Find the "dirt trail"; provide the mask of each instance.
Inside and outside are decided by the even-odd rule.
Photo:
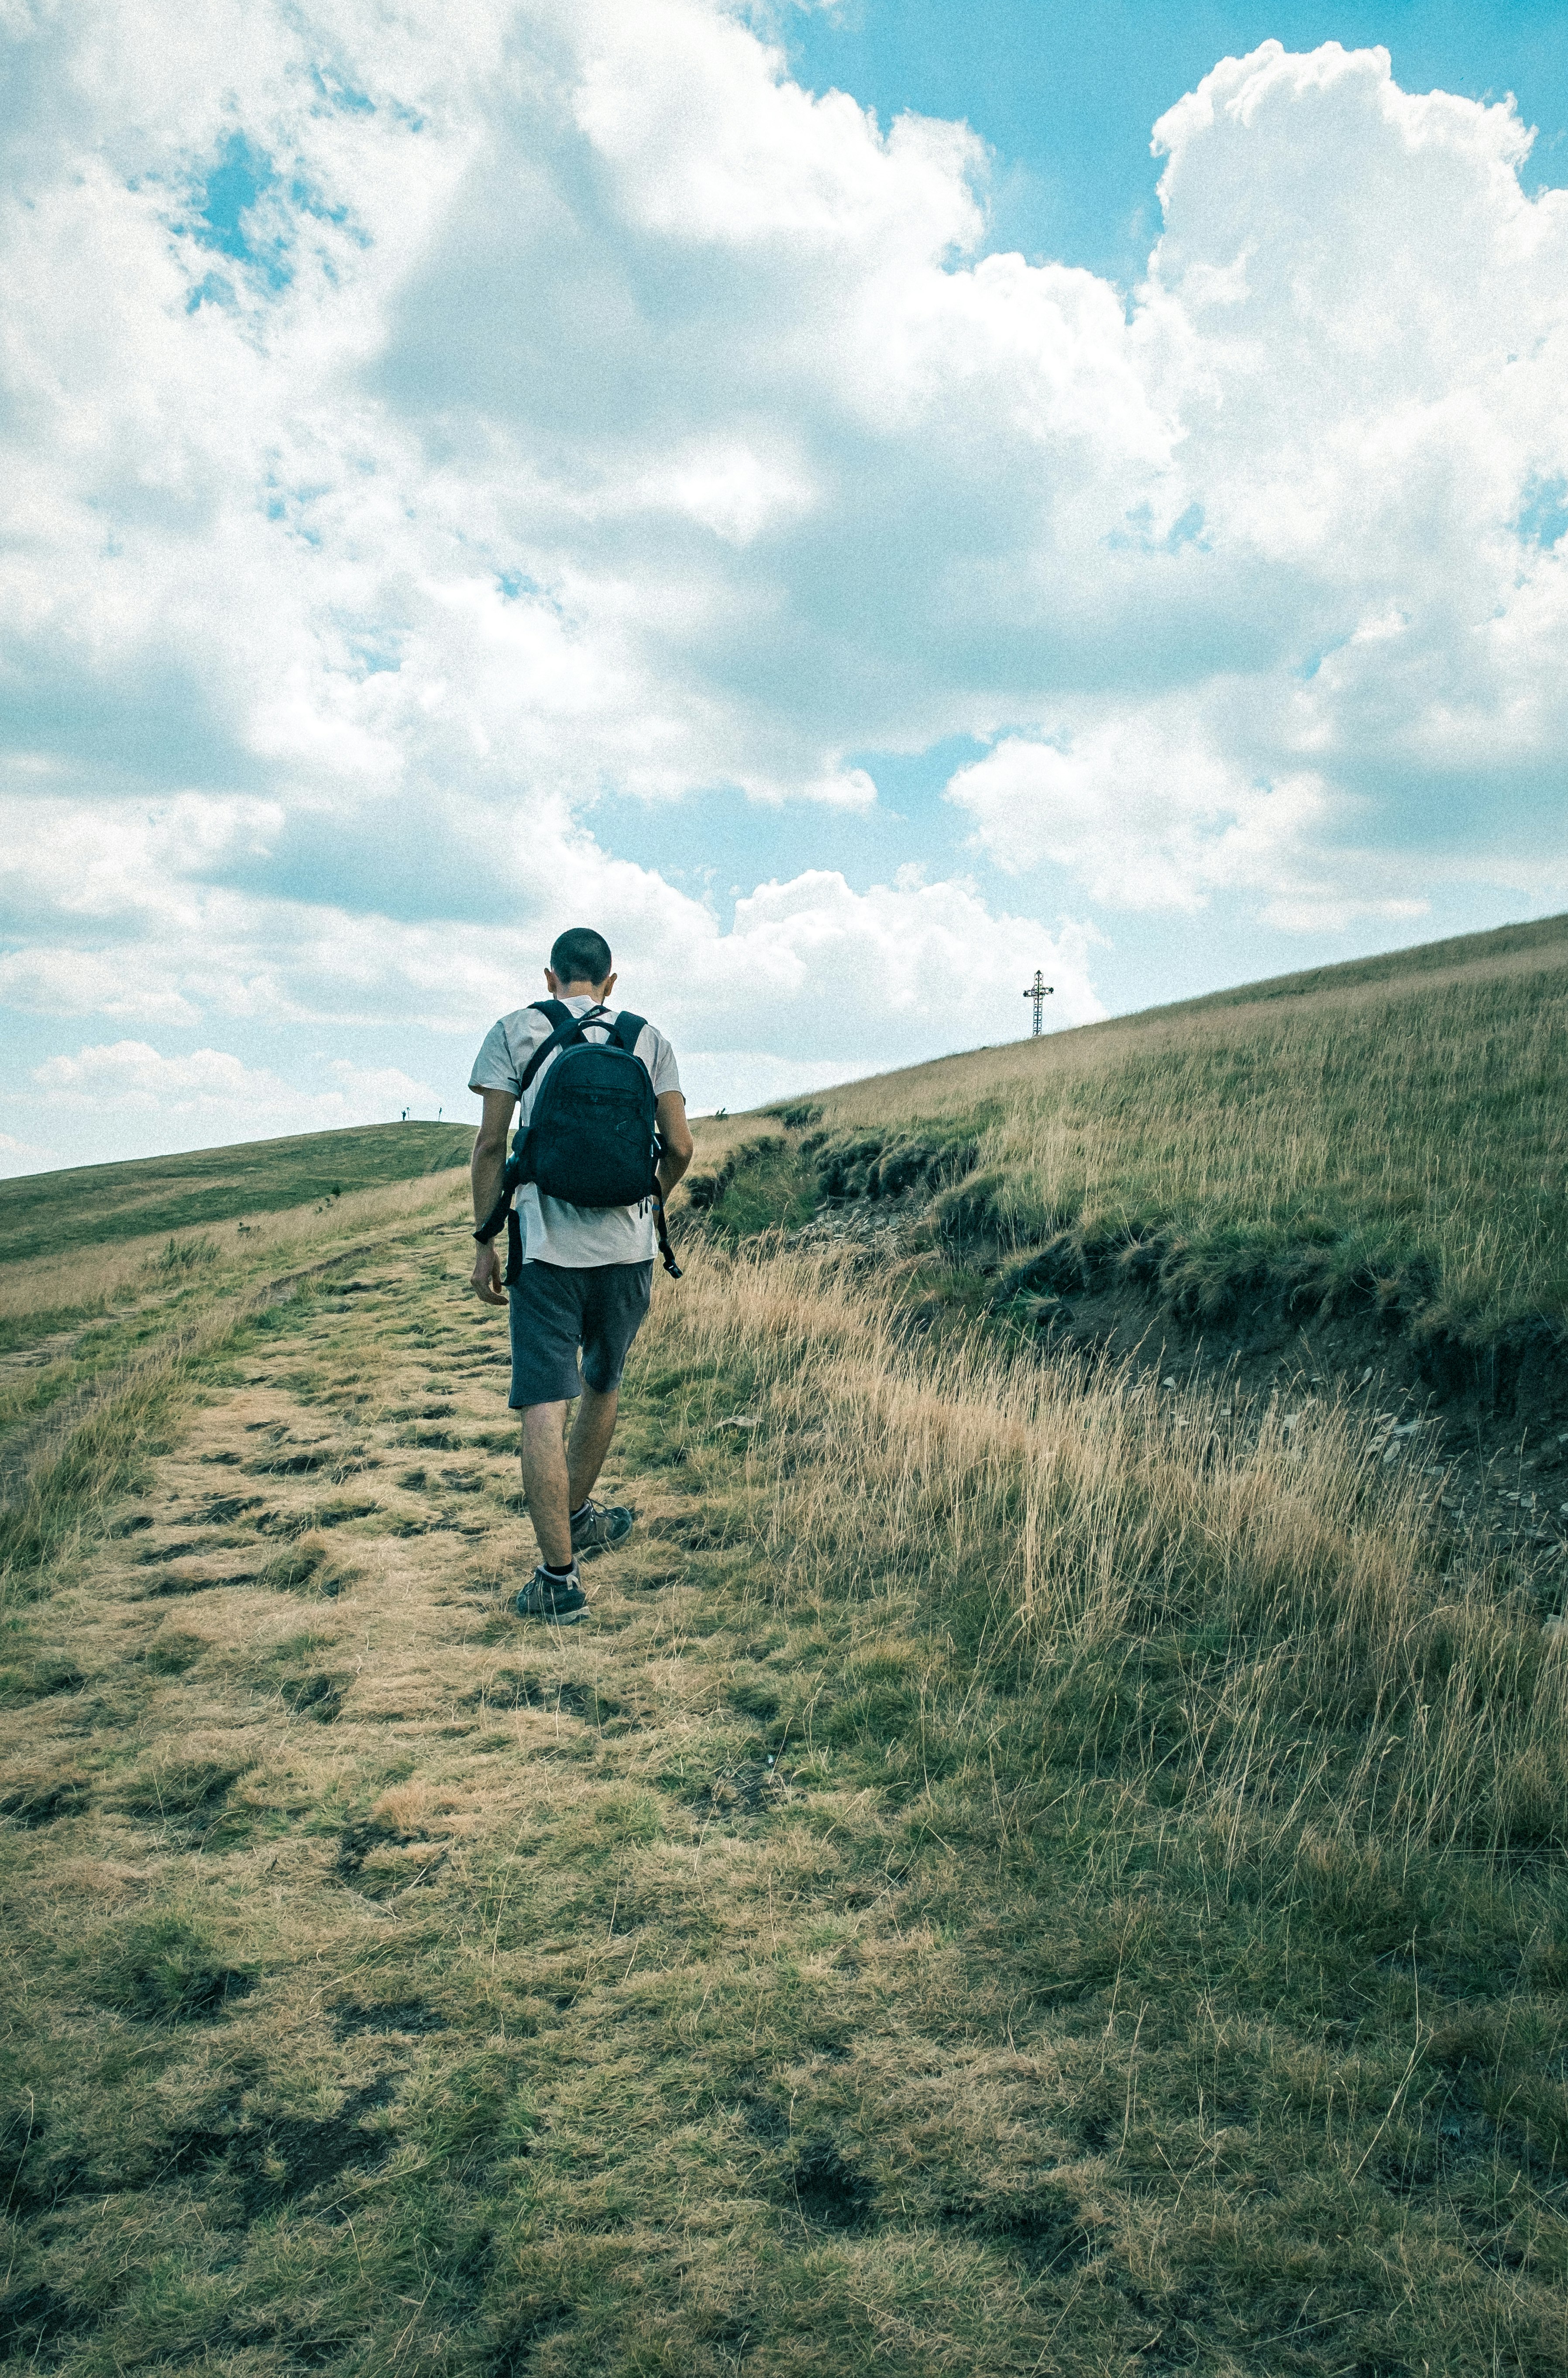
[[[136,1365],[149,1358],[145,1342],[74,1386],[30,1418],[24,1414],[0,1440],[0,1511],[13,1507],[24,1497],[30,1476],[54,1458],[64,1442],[95,1407],[116,1396]],[[120,1326],[138,1323],[161,1310],[179,1307],[185,1301],[182,1289],[174,1288],[114,1307],[69,1329],[54,1333],[0,1357],[0,1389],[32,1374],[67,1363],[85,1339],[109,1337]],[[245,1309],[259,1311],[288,1301],[302,1284],[338,1273],[369,1255],[380,1255],[380,1243],[365,1243],[340,1251],[317,1262],[267,1279],[245,1291]],[[199,1305],[193,1308],[194,1335],[202,1335],[208,1324]],[[162,1349],[154,1348],[152,1359],[160,1359]]]
[[[591,1707],[599,1684],[646,1669],[650,1649],[672,1632],[677,1662],[682,1639],[651,1595],[680,1581],[683,1567],[657,1531],[685,1507],[681,1495],[638,1489],[641,1537],[626,1556],[591,1570],[594,1623],[571,1632],[528,1626],[504,1615],[503,1593],[528,1576],[536,1550],[521,1501],[505,1364],[493,1319],[463,1311],[409,1332],[409,1316],[448,1299],[413,1248],[278,1341],[271,1355],[245,1364],[243,1383],[211,1396],[142,1495],[121,1512],[75,1598],[55,1602],[50,1631],[96,1684],[151,1667],[131,1732],[156,1763],[195,1738],[218,1741],[244,1783],[237,1798],[254,1816],[297,1801],[301,1757],[315,1784],[321,1758],[336,1774],[432,1741],[450,1744],[425,1782],[436,1794],[504,1792],[516,1771],[514,1752],[541,1730],[558,1746],[564,1710],[542,1717],[518,1691],[508,1659],[523,1656]],[[114,1702],[89,1690],[37,1708],[19,1728],[32,1752],[113,1763],[126,1747]],[[332,1679],[332,1736],[301,1729],[291,1660]],[[398,1852],[387,1845],[355,1868],[357,1894],[371,1897],[363,1867],[399,1868]],[[508,1730],[476,1751],[471,1738],[493,1735],[492,1687]],[[314,1846],[302,1858],[306,1878],[337,1856]],[[137,1851],[189,1847],[185,1838],[150,1843],[138,1837]],[[613,1462],[601,1492],[631,1491]]]
[[[312,2312],[280,2304],[279,2243],[259,2212],[298,2213],[306,2258],[336,2259],[347,2176],[427,2156],[433,2097],[492,2159],[497,2122],[525,2120],[509,2170],[555,2129],[563,2170],[579,2163],[604,2057],[628,2053],[642,2069],[624,2115],[659,2162],[683,2123],[701,2120],[736,2187],[801,2236],[856,2224],[863,2190],[813,2128],[802,2150],[792,2112],[842,2050],[850,1976],[911,1952],[886,1920],[892,1887],[860,1880],[855,1842],[778,1841],[771,1816],[796,1797],[755,1716],[725,1699],[730,1665],[760,1624],[678,1466],[637,1474],[636,1421],[601,1490],[640,1509],[631,1548],[591,1568],[592,1622],[563,1631],[510,1616],[503,1603],[536,1556],[519,1491],[503,1335],[417,1241],[276,1325],[209,1399],[70,1590],[42,1615],[32,1696],[0,1713],[0,1807],[14,1827],[9,1907],[14,1956],[83,1973],[44,2021],[64,2074],[25,2144],[17,2202],[40,2222],[40,2276],[9,2297],[12,2349],[66,2360],[93,2333],[115,2237],[136,2231],[138,2255],[181,2260],[179,2299],[150,2318],[174,2358],[223,2342],[310,2357]],[[147,1938],[149,1923],[188,1927],[197,1978],[162,2032],[119,1974],[117,1941]],[[485,2256],[424,2323],[426,2355],[484,2294]],[[103,2313],[120,2351],[128,2313]],[[645,1951],[664,1979],[637,1977]]]

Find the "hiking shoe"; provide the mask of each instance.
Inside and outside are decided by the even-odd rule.
[[[582,1510],[571,1519],[571,1543],[574,1559],[606,1550],[621,1543],[633,1529],[636,1515],[630,1507],[600,1506],[590,1500]]]
[[[565,1579],[549,1575],[543,1566],[537,1567],[531,1580],[512,1598],[511,1607],[519,1616],[539,1615],[557,1624],[574,1624],[581,1615],[588,1599],[581,1588],[575,1560],[570,1573]]]

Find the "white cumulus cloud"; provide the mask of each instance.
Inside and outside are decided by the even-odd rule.
[[[1172,691],[1068,689],[1040,709],[1035,739],[1009,738],[949,788],[1003,864],[1047,862],[1071,871],[1105,905],[1192,907],[1224,886],[1244,887],[1279,922],[1309,925],[1358,913],[1418,914],[1421,892],[1464,865],[1510,883],[1533,848],[1538,887],[1568,886],[1560,752],[1568,718],[1563,498],[1568,489],[1568,193],[1525,197],[1517,174],[1529,141],[1511,106],[1400,91],[1382,51],[1291,57],[1276,43],[1220,66],[1157,126],[1166,222],[1132,329],[1176,436],[1161,503],[1131,510],[1112,546],[1128,569],[1183,582],[1191,606],[1188,636],[1153,660]]]
[[[147,1042],[128,1039],[82,1046],[73,1054],[58,1054],[32,1070],[34,1107],[49,1115],[63,1134],[73,1116],[88,1116],[116,1137],[129,1117],[154,1121],[162,1135],[154,1144],[164,1149],[394,1120],[407,1107],[425,1121],[437,1117],[437,1093],[397,1068],[359,1068],[347,1060],[331,1060],[327,1068],[335,1087],[308,1093],[264,1068],[252,1067],[232,1052],[208,1048],[179,1055],[167,1055]]]
[[[150,1118],[304,1113],[347,1089],[289,1090],[279,1036],[317,1027],[374,1074],[389,1030],[467,1039],[529,990],[555,929],[592,915],[646,1005],[716,1070],[758,1082],[890,1063],[1004,1030],[1036,962],[1054,967],[1060,1020],[1095,1014],[1094,914],[1227,902],[1287,930],[1414,914],[1447,883],[1568,885],[1562,756],[1568,732],[1568,197],[1521,187],[1529,138],[1512,106],[1400,91],[1382,51],[1227,58],[1161,121],[1163,234],[1131,297],[1081,270],[987,252],[987,153],[976,133],[796,89],[777,49],[721,0],[473,0],[461,25],[396,0],[37,3],[5,15],[0,345],[0,780],[7,798],[0,994],[30,1029],[87,1014],[145,1034],[101,1088]],[[834,837],[882,812],[868,752],[917,753],[959,736],[986,747],[949,789],[975,845],[976,879],[851,886]],[[733,915],[689,895],[682,803],[723,794],[762,836],[788,807],[812,821],[810,863],[754,869]],[[616,855],[605,797],[640,801],[672,851],[664,870]],[[246,1086],[158,1071],[198,1062],[178,1037],[223,1040]],[[49,1098],[95,1095],[60,1074]]]
[[[25,1176],[54,1167],[63,1161],[59,1150],[0,1131],[0,1178]]]

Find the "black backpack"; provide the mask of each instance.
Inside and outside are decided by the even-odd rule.
[[[554,1054],[527,1127],[517,1138],[504,1172],[501,1198],[475,1237],[488,1244],[505,1219],[509,1231],[508,1286],[521,1273],[521,1232],[511,1203],[517,1188],[532,1182],[543,1195],[591,1209],[607,1209],[654,1201],[660,1248],[667,1272],[681,1277],[670,1248],[657,1174],[660,1147],[656,1128],[656,1102],[651,1075],[634,1052],[646,1019],[625,1011],[610,1021],[602,1006],[579,1018],[558,1000],[534,1003],[554,1029],[531,1057],[519,1084],[523,1097],[546,1060]],[[608,1039],[591,1041],[583,1027],[597,1022],[607,1027]]]

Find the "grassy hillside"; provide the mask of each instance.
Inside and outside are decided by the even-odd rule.
[[[54,1251],[222,1223],[443,1171],[467,1161],[473,1136],[471,1127],[410,1122],[305,1135],[153,1159],[115,1162],[0,1182],[0,1263],[13,1263]]]
[[[506,1403],[506,1321],[470,1300],[466,1183],[455,1171],[116,1246],[103,1310],[63,1326],[78,1254],[7,1267],[14,1348],[0,1367],[0,2354],[64,2378],[189,2372],[343,2378],[1083,2378],[1176,2370],[1225,2378],[1557,2378],[1568,2333],[1568,1554],[1548,1470],[1517,1458],[1484,1523],[1418,1397],[1282,1373],[1273,1399],[1088,1360],[1016,1325],[1013,1267],[1090,1260],[1101,1215],[1131,1211],[1163,1248],[1328,1248],[1263,1198],[1289,1117],[1345,1231],[1399,1225],[1407,1249],[1471,1239],[1499,1277],[1526,1242],[1510,1114],[1546,1148],[1559,932],[1523,944],[1069,1035],[831,1094],[816,1114],[704,1126],[708,1214],[636,1345],[604,1491],[640,1511],[630,1543],[587,1571],[589,1617],[565,1633],[515,1619],[505,1600],[534,1558]],[[1391,1103],[1388,1164],[1359,1186],[1335,1151],[1353,1102],[1348,1033]],[[856,1220],[897,1202],[933,1235],[834,1243],[779,1234],[825,1183]],[[986,1298],[921,1336],[911,1294],[987,1247]],[[1467,1174],[1444,1157],[1441,1113],[1468,1119]]]
[[[881,1286],[778,1252],[738,1263],[701,1246],[640,1341],[608,1486],[640,1508],[633,1543],[594,1570],[592,1622],[564,1636],[509,1617],[501,1598],[532,1559],[504,1408],[504,1326],[469,1303],[460,1183],[320,1217],[280,1290],[244,1244],[180,1287],[154,1338],[145,1316],[9,1514],[0,1771],[6,2258],[0,2338],[30,2366],[67,2373],[417,2370],[464,2378],[837,2378],[846,2371],[1018,2378],[1179,2367],[1212,2378],[1557,2372],[1568,2300],[1568,1674],[1505,1561],[1477,1555],[1415,1469],[1385,1467],[1371,1414],[1290,1412],[1242,1428],[1214,1400],[1122,1389],[983,1346],[913,1347]]]
[[[1215,1321],[1260,1293],[1293,1297],[1299,1307],[1359,1303],[1410,1328],[1480,1339],[1542,1315],[1561,1325],[1568,1303],[1568,918],[1308,974],[867,1080],[774,1109],[795,1152],[767,1146],[696,1181],[692,1195],[723,1220],[795,1219],[820,1195],[875,1200],[916,1187],[936,1192],[933,1220],[952,1240],[982,1239],[1034,1261],[1035,1287],[1060,1286],[1116,1270],[1155,1285],[1175,1310]]]

